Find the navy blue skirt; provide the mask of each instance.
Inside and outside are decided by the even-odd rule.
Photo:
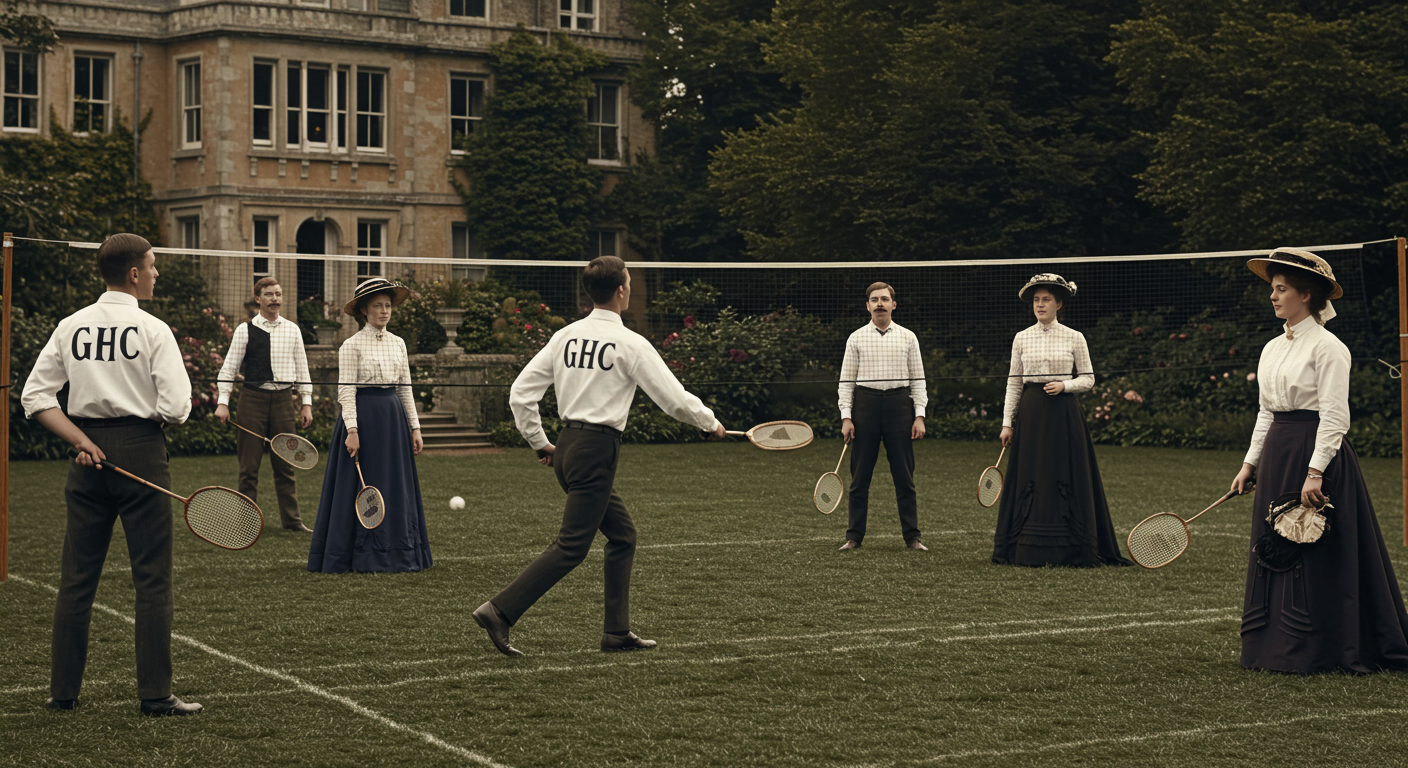
[[[428,534],[406,414],[393,388],[360,388],[356,396],[362,474],[367,484],[379,489],[386,505],[385,519],[379,527],[369,530],[358,523],[354,501],[362,486],[354,461],[345,448],[347,429],[339,416],[332,436],[322,492],[310,548],[308,570],[322,573],[419,571],[432,565]]]

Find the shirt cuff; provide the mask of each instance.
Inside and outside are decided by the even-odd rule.
[[[841,417],[843,420],[852,418],[851,412],[851,408],[841,408]]]
[[[224,405],[228,406],[229,402],[230,396],[229,394],[220,394],[217,399],[217,405]]]
[[[924,407],[915,407],[915,416],[920,418],[925,417],[926,413]]]
[[[1309,463],[1309,467],[1316,467],[1327,468],[1338,451],[1327,449],[1322,449],[1314,452]],[[1323,472],[1323,469],[1319,472]]]
[[[312,398],[311,394],[307,395],[302,395],[301,398],[302,405],[308,406],[312,406]]]

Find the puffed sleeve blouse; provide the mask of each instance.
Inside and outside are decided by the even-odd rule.
[[[1245,462],[1256,467],[1263,452],[1265,439],[1276,412],[1299,410],[1318,411],[1320,419],[1310,466],[1322,472],[1338,452],[1342,440],[1350,425],[1348,399],[1351,355],[1346,345],[1309,316],[1267,343],[1261,354],[1257,374],[1260,409]]]
[[[369,324],[342,344],[339,354],[339,376],[338,399],[342,409],[342,417],[347,430],[357,428],[356,391],[363,387],[394,387],[405,412],[410,430],[419,429],[420,425],[412,394],[408,355],[404,342],[399,336],[384,330],[378,330]]]
[[[1083,334],[1054,320],[1045,327],[1039,322],[1017,334],[1014,339],[1004,409],[1003,427],[1010,427],[1014,424],[1024,383],[1064,381],[1066,392],[1079,393],[1091,390],[1095,383],[1090,355]]]

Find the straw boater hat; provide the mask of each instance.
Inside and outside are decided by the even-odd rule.
[[[1025,301],[1027,292],[1034,287],[1043,286],[1055,286],[1063,289],[1072,297],[1077,293],[1077,285],[1054,273],[1041,273],[1032,277],[1019,291],[1019,298]]]
[[[1318,255],[1306,250],[1282,247],[1274,250],[1267,256],[1250,259],[1247,263],[1248,268],[1259,277],[1269,282],[1268,269],[1272,262],[1302,269],[1312,273],[1329,282],[1331,287],[1327,299],[1337,299],[1343,296],[1343,289],[1336,280],[1328,263]]]
[[[361,283],[356,287],[353,297],[344,306],[344,312],[349,315],[357,316],[355,308],[358,301],[380,291],[393,290],[392,305],[396,306],[404,302],[409,295],[409,289],[399,283],[382,278],[372,278]]]

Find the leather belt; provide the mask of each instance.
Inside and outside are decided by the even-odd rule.
[[[890,396],[902,394],[908,395],[912,392],[909,386],[898,387],[889,389],[879,389],[857,385],[855,391],[873,396]]]
[[[151,419],[135,416],[123,416],[125,417],[105,418],[70,417],[70,421],[82,429],[110,427],[117,427],[139,425],[150,425],[160,427],[160,423]]]
[[[577,421],[566,421],[563,428],[570,429],[577,429],[602,433],[610,435],[614,437],[619,438],[622,434],[621,430],[608,426]]]

